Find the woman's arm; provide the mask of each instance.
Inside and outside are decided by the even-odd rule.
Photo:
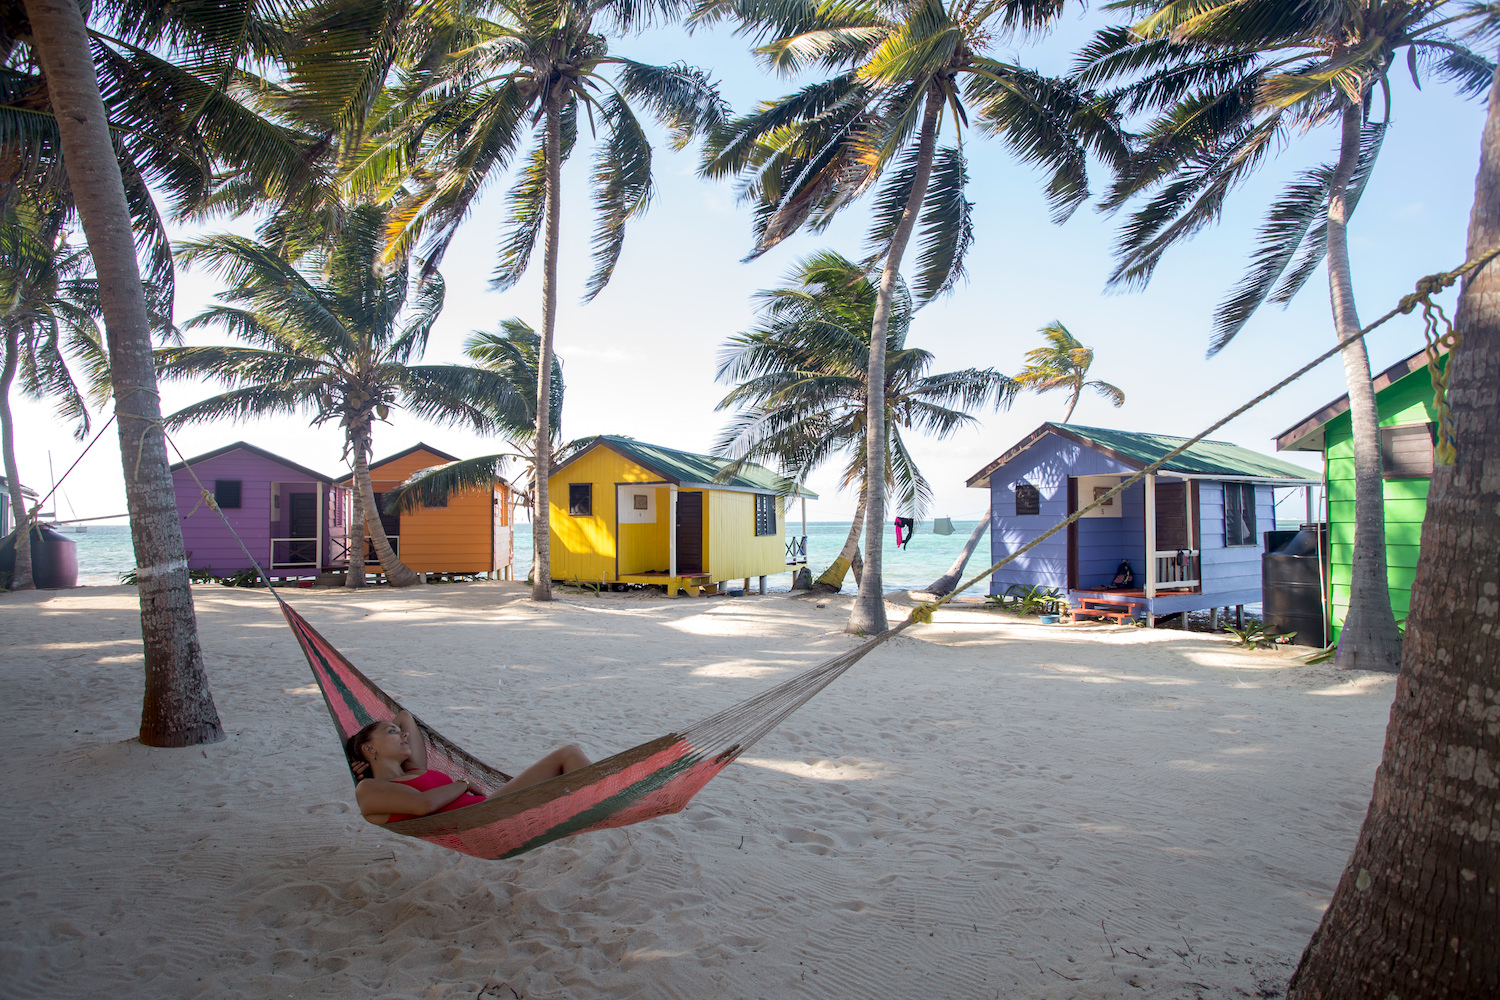
[[[421,730],[410,713],[403,709],[395,716],[394,721],[407,736],[410,753],[410,757],[407,763],[407,770],[418,771],[427,769],[427,750],[424,737]],[[405,812],[410,810],[395,810]]]
[[[425,816],[450,804],[471,788],[466,779],[458,780],[423,792],[396,782],[380,780],[364,780],[356,788],[356,799],[363,816],[398,814]]]

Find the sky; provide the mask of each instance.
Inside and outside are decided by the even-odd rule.
[[[1041,340],[1037,329],[1058,319],[1096,353],[1092,375],[1125,390],[1123,408],[1085,394],[1072,418],[1075,424],[1190,436],[1333,344],[1325,274],[1315,276],[1288,308],[1263,308],[1219,356],[1205,358],[1215,307],[1242,274],[1265,208],[1298,172],[1335,157],[1337,132],[1327,127],[1295,138],[1232,196],[1220,222],[1168,254],[1146,290],[1107,291],[1114,236],[1123,219],[1084,206],[1062,226],[1050,222],[1040,172],[1019,164],[1001,142],[965,133],[975,234],[964,282],[917,313],[907,343],[935,353],[934,372],[989,366],[1014,375]],[[697,152],[656,148],[656,201],[630,230],[611,284],[592,303],[582,304],[593,221],[587,206],[588,155],[582,140],[565,171],[557,346],[567,385],[562,424],[566,439],[609,432],[688,451],[708,452],[729,414],[715,410],[730,386],[714,382],[715,359],[729,337],[752,326],[752,293],[779,284],[798,260],[825,248],[856,258],[864,254],[871,199],[856,202],[823,234],[799,233],[752,263],[740,263],[752,245],[749,207],[738,205],[732,185],[696,177]],[[1367,323],[1395,305],[1420,277],[1462,263],[1485,107],[1432,80],[1420,92],[1402,71],[1393,71],[1392,125],[1373,176],[1350,227],[1350,250],[1361,320]],[[513,316],[540,326],[540,258],[522,283],[502,294],[488,289],[506,184],[493,184],[442,263],[448,294],[424,361],[457,364],[465,337]],[[966,488],[965,480],[1044,421],[1063,418],[1066,394],[1027,395],[943,440],[908,438],[935,495],[928,516],[977,519],[988,505],[984,491]],[[744,41],[723,28],[691,35],[674,28],[614,41],[611,51],[648,63],[687,62],[710,71],[736,113],[793,90],[799,81],[774,78],[759,68]],[[186,457],[241,439],[333,476],[342,470],[340,431],[296,417],[192,426],[172,434]],[[1345,392],[1341,368],[1334,359],[1215,434],[1216,438],[1274,454],[1274,436]],[[23,481],[44,491],[83,451],[46,402],[16,401],[18,459]],[[102,517],[126,511],[118,441],[111,428],[63,484],[54,507],[60,518]],[[422,442],[463,458],[504,450],[498,441],[396,412],[374,430],[376,459]],[[996,42],[992,53],[1049,72],[1061,72],[1106,14],[1071,13],[1047,37]],[[1368,338],[1375,373],[1422,348],[1421,324],[1415,317],[1397,317]],[[851,517],[857,497],[840,488],[834,462],[807,482],[821,498],[808,506],[810,521]],[[218,287],[211,275],[181,272],[176,296],[178,322],[209,306]],[[162,404],[168,412],[219,391],[203,384],[165,384]],[[243,222],[180,230],[179,236],[252,227]],[[1288,453],[1282,456],[1319,470],[1316,455]],[[1089,179],[1096,193],[1108,183],[1097,167]],[[194,332],[188,343],[217,342],[212,333]]]

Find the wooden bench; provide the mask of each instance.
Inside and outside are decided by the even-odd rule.
[[[1081,599],[1080,606],[1072,609],[1071,613],[1074,620],[1095,619],[1113,619],[1118,625],[1135,620],[1136,614],[1130,604],[1091,598]]]

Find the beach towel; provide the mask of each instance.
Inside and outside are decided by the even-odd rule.
[[[942,517],[933,519],[932,532],[937,535],[950,535],[954,533],[954,528],[951,518],[947,517]]]

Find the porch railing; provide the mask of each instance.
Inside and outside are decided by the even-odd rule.
[[[807,564],[807,535],[794,536],[786,542],[786,565],[790,566]]]
[[[319,540],[315,537],[300,537],[296,538],[270,538],[270,550],[269,567],[273,569],[308,568],[318,568],[318,552]]]
[[[1201,584],[1201,551],[1194,549],[1158,551],[1154,553],[1155,581],[1157,589],[1182,589],[1196,587]]]
[[[349,560],[350,542],[349,536],[331,536],[330,543],[330,562],[347,564]],[[366,556],[365,561],[367,565],[379,563],[369,536],[365,536]],[[399,557],[400,552],[399,541],[400,535],[387,535],[394,553]]]

